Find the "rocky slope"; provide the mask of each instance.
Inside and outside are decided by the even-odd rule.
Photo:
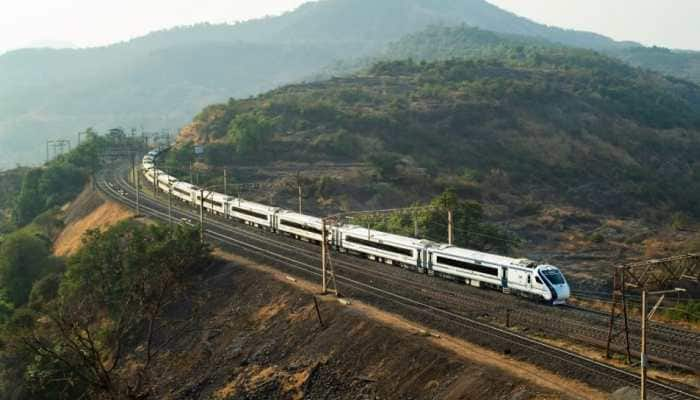
[[[241,260],[214,269],[196,290],[208,292],[203,323],[195,332],[183,333],[169,350],[167,360],[158,367],[158,373],[162,378],[154,390],[163,399],[389,399],[567,399],[566,392],[581,389],[575,383],[559,382],[559,390],[512,365],[508,366],[506,359],[495,355],[503,363],[496,367],[493,359],[478,361],[484,354],[466,358],[437,344],[440,340],[423,335],[414,327],[398,326],[389,318],[383,321],[365,313],[364,308],[354,305],[348,306],[323,298],[319,300],[323,326],[319,323],[313,301],[313,291],[318,289],[300,282],[293,283],[259,266],[240,266],[247,261]]]

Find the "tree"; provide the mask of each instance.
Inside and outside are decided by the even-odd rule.
[[[29,298],[33,283],[40,278],[50,264],[50,253],[47,242],[27,232],[19,231],[5,237],[0,247],[0,287],[4,289],[7,300],[17,306],[25,304]]]
[[[275,121],[261,113],[244,113],[236,116],[231,123],[229,129],[229,136],[232,144],[235,145],[237,153],[242,154],[250,154],[259,151],[268,141],[275,127]]]
[[[32,353],[42,363],[32,364],[34,384],[41,388],[51,388],[58,378],[72,383],[79,382],[89,396],[107,399],[144,399],[149,397],[150,374],[163,349],[194,322],[192,314],[185,318],[181,315],[187,311],[187,304],[178,304],[178,315],[173,315],[171,308],[183,298],[183,294],[194,274],[209,264],[209,248],[200,242],[197,229],[179,226],[172,231],[162,226],[142,226],[132,222],[125,222],[105,232],[91,231],[85,235],[83,248],[71,259],[55,300],[44,306],[29,326],[18,334],[20,347]],[[129,368],[124,368],[126,351],[136,343],[143,345],[143,351],[130,352]],[[48,281],[39,292],[51,292],[51,285]]]
[[[19,225],[24,225],[28,223],[45,208],[42,194],[40,193],[39,184],[43,172],[39,169],[33,169],[26,174],[23,179],[21,189],[19,194],[15,201],[13,212],[16,220]]]
[[[374,229],[407,236],[414,236],[414,230],[418,228],[419,237],[443,243],[447,242],[447,209],[453,210],[454,234],[454,245],[462,247],[485,251],[494,251],[506,255],[513,247],[518,245],[518,240],[494,225],[484,222],[484,214],[482,206],[477,202],[460,200],[456,193],[449,189],[435,198],[427,205],[415,204],[415,210],[410,209],[380,216],[363,216],[354,218],[353,223],[365,226],[370,226]]]

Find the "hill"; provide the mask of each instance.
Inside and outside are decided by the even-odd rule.
[[[207,158],[211,164],[290,162],[368,162],[375,166],[379,176],[395,183],[395,190],[420,187],[423,193],[438,192],[447,180],[478,191],[480,196],[515,208],[522,206],[523,198],[576,205],[592,210],[638,216],[649,208],[697,214],[700,197],[700,169],[695,156],[700,150],[700,86],[639,69],[591,51],[553,47],[505,48],[497,59],[439,61],[435,62],[391,61],[377,63],[361,75],[308,84],[287,86],[254,98],[206,107],[183,132],[183,137],[210,143]],[[407,192],[404,202],[413,197]]]
[[[387,43],[431,25],[467,23],[487,29],[535,36],[570,45],[607,49],[624,45],[599,35],[543,26],[504,11],[482,0],[457,1],[406,0],[326,0],[306,4],[284,15],[231,25],[214,25],[204,24],[161,31],[127,42],[100,48],[55,50],[31,49],[10,52],[0,56],[0,158],[6,165],[0,164],[0,168],[10,167],[16,162],[33,162],[41,160],[43,144],[46,138],[69,137],[89,126],[102,130],[118,125],[154,130],[179,127],[205,105],[231,97],[246,97],[311,75],[336,60],[367,56],[382,48]]]
[[[542,37],[535,37],[491,31],[464,24],[451,26],[431,26],[421,31],[407,35],[386,45],[383,49],[369,57],[337,63],[328,67],[320,76],[329,77],[351,73],[378,61],[410,59],[433,61],[455,58],[469,58],[473,59],[506,57],[525,48],[558,48],[565,47],[562,43]],[[634,46],[613,46],[595,49],[601,53],[620,60],[630,65],[662,73],[667,75],[700,83],[700,52],[672,50],[667,48]]]
[[[673,50],[659,47],[630,47],[628,48],[610,50],[610,54],[632,65],[658,71],[668,75],[674,76],[690,80],[700,84],[700,52],[690,51]]]

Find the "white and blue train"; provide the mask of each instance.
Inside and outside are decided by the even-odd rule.
[[[463,282],[471,286],[495,288],[504,292],[542,300],[554,304],[564,304],[570,295],[569,285],[559,269],[552,265],[542,264],[526,259],[518,259],[465,249],[454,246],[372,230],[354,225],[336,225],[328,228],[325,240],[335,249],[340,252],[353,254],[377,261],[410,269],[423,273]],[[301,240],[317,243],[322,242],[322,219],[209,191],[203,191],[195,185],[177,179],[157,169],[155,164],[159,151],[153,150],[144,156],[142,166],[147,180],[152,183],[156,182],[161,191],[168,192],[181,201],[196,207],[203,206],[207,212]]]

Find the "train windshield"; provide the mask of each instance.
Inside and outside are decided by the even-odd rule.
[[[560,285],[565,284],[564,278],[558,270],[543,270],[542,272],[545,277],[554,285]]]

